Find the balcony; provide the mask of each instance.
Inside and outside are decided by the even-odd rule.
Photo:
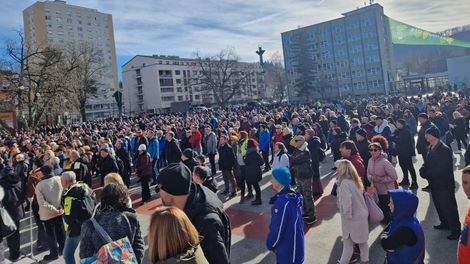
[[[171,79],[160,79],[160,86],[174,86],[173,80]]]
[[[170,74],[171,75],[165,74],[163,75],[159,75],[159,78],[172,78],[174,77]]]
[[[132,85],[135,87],[142,87],[143,86],[143,82],[141,82],[136,84]]]
[[[143,76],[142,75],[141,73],[137,73],[131,76],[134,78],[138,78]]]

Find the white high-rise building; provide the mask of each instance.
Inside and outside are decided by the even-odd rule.
[[[104,84],[98,91],[96,95],[90,97],[87,101],[86,109],[87,119],[103,118],[119,114],[116,102],[112,95],[119,89],[115,45],[112,17],[112,15],[99,12],[95,9],[70,5],[63,1],[57,0],[53,1],[37,2],[32,5],[23,11],[24,27],[24,32],[27,43],[33,46],[40,45],[44,43],[53,44],[65,44],[70,43],[78,45],[87,45],[101,49],[103,54],[104,62],[106,64],[108,71],[99,81]]]

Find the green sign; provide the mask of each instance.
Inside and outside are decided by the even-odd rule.
[[[389,18],[392,40],[392,44],[417,45],[435,45],[456,46],[461,47],[470,48],[470,42],[462,41],[451,37],[447,37],[405,24],[396,20]]]

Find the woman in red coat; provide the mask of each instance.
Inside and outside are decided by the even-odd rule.
[[[138,155],[136,163],[136,168],[134,174],[138,176],[141,180],[142,186],[142,204],[144,204],[151,199],[151,196],[149,186],[149,181],[152,174],[152,164],[150,156],[147,152],[145,144],[141,144],[138,148],[139,155]]]

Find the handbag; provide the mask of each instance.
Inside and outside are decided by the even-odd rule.
[[[17,231],[17,227],[15,223],[7,211],[0,202],[0,230],[2,238],[6,238],[12,235]]]
[[[378,201],[379,203],[378,193],[376,187],[375,187],[373,182],[370,182],[370,187],[367,187],[367,192],[369,195],[377,205]]]
[[[332,188],[331,193],[332,196],[337,196],[337,180],[335,180],[335,182]]]
[[[369,224],[374,224],[379,222],[383,220],[384,219],[384,215],[382,211],[375,202],[369,194],[365,191],[363,191],[363,195],[364,197],[365,203],[368,209],[368,215],[369,213],[368,220]]]

